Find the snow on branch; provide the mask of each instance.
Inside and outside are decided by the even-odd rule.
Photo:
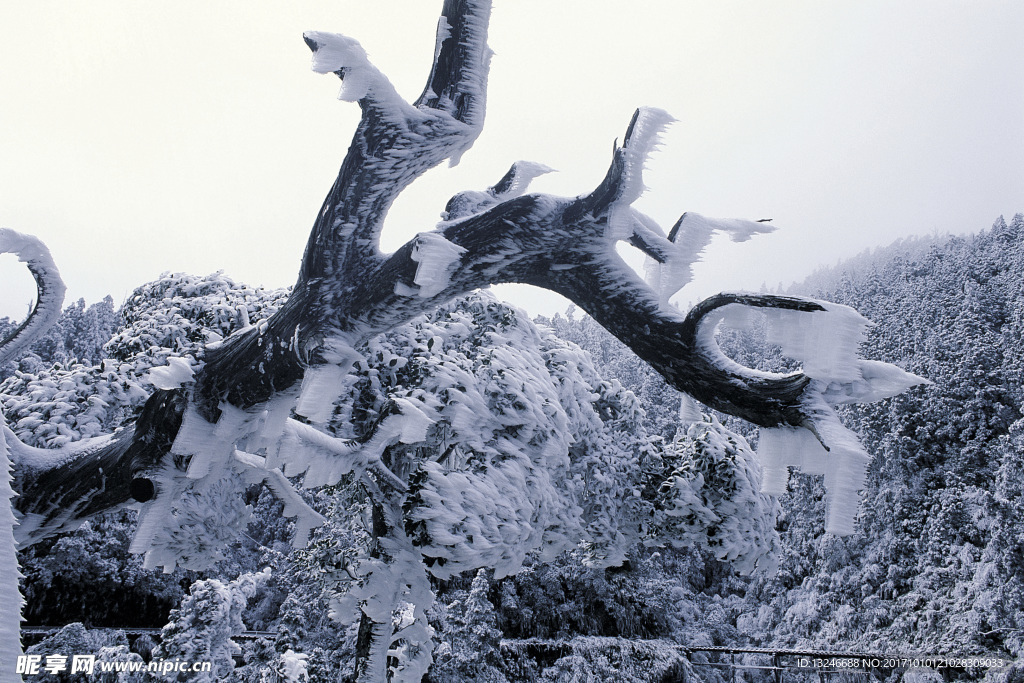
[[[13,359],[26,350],[35,341],[60,317],[66,288],[46,246],[34,236],[23,234],[7,228],[0,228],[0,253],[12,253],[18,256],[19,261],[26,263],[36,282],[38,295],[36,304],[24,322],[4,340],[0,341],[0,363]]]
[[[345,475],[351,472],[373,474],[376,485],[403,492],[407,486],[382,462],[381,457],[387,447],[397,443],[413,444],[425,440],[428,427],[434,422],[421,408],[408,399],[392,399],[382,418],[364,440],[339,439],[296,420],[288,420],[285,431],[286,439],[281,450],[288,453],[284,473],[290,477],[305,474],[304,484],[307,488],[335,484]]]
[[[339,34],[311,31],[303,33],[303,38],[313,52],[312,70],[320,74],[335,73],[343,82],[338,99],[351,102],[365,101],[367,105],[378,108],[389,116],[400,116],[411,117],[417,115],[416,109],[402,98],[388,79],[369,60],[365,51],[357,40]]]
[[[194,372],[188,359],[171,355],[167,360],[167,365],[154,367],[149,372],[147,378],[157,389],[170,390],[180,388],[183,384],[191,383],[194,379]]]
[[[634,244],[649,254],[645,266],[645,280],[658,295],[663,307],[668,307],[670,298],[693,279],[692,267],[700,258],[715,232],[727,233],[734,242],[746,241],[754,235],[774,231],[774,227],[765,222],[740,219],[711,219],[694,212],[685,212],[665,238],[649,220],[641,220],[634,230]]]
[[[435,233],[421,233],[414,239],[411,260],[418,262],[413,281],[419,290],[413,290],[401,282],[396,284],[396,293],[412,296],[416,294],[423,298],[431,298],[443,292],[449,286],[451,274],[458,268],[461,257],[467,250],[446,240],[442,234]]]
[[[528,188],[534,178],[555,171],[546,165],[528,161],[516,161],[507,173],[493,186],[484,191],[464,191],[453,196],[448,202],[441,216],[444,223],[448,223],[478,214],[502,202],[521,196]]]
[[[716,356],[722,366],[737,365],[718,350],[714,335],[718,325],[724,323],[741,330],[750,323],[748,306],[755,305],[767,319],[767,342],[779,346],[785,356],[802,363],[802,374],[810,379],[801,395],[800,402],[804,420],[798,425],[785,425],[761,430],[758,451],[764,470],[763,491],[775,495],[785,494],[790,468],[795,467],[807,473],[824,475],[827,494],[826,531],[839,535],[853,534],[859,491],[864,487],[870,456],[852,431],[842,425],[833,406],[844,403],[876,401],[899,394],[914,386],[931,382],[890,364],[860,358],[859,347],[871,322],[849,307],[800,297],[776,298],[789,302],[787,307],[765,305],[770,301],[756,295],[732,295],[736,302],[726,304],[701,320],[699,334],[704,354]]]

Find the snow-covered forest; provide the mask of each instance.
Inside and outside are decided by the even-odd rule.
[[[678,646],[717,645],[1020,657],[1024,619],[1022,496],[1024,489],[1024,215],[972,236],[903,242],[817,272],[797,292],[851,305],[872,318],[864,355],[893,362],[934,382],[880,402],[843,409],[873,457],[852,536],[826,534],[822,477],[795,473],[786,494],[776,499],[758,494],[760,473],[750,447],[758,436],[744,422],[691,407],[681,419],[679,394],[610,334],[579,312],[536,321],[484,294],[474,294],[417,319],[372,342],[330,421],[337,433],[373,423],[385,396],[436,400],[448,405],[445,423],[406,455],[474,460],[497,442],[483,433],[534,444],[551,428],[574,435],[572,468],[561,485],[529,480],[563,497],[572,480],[589,484],[580,518],[548,522],[547,540],[530,540],[530,526],[486,487],[500,487],[503,473],[482,465],[459,470],[475,481],[453,482],[421,469],[422,481],[404,509],[406,533],[432,535],[419,552],[449,569],[423,578],[437,597],[426,614],[436,644],[427,681],[676,680],[682,670]],[[225,535],[207,569],[155,572],[129,550],[138,520],[132,509],[108,513],[21,551],[26,624],[70,625],[27,651],[87,650],[115,660],[157,657],[215,661],[217,680],[285,680],[299,660],[312,681],[334,681],[352,671],[358,624],[352,618],[359,565],[370,560],[370,504],[349,476],[300,494],[327,522],[312,530],[307,547],[294,549],[295,524],[268,486],[255,484],[212,525],[242,526],[238,535]],[[59,321],[22,359],[4,364],[0,400],[12,430],[29,445],[51,446],[114,430],[154,391],[152,371],[279,308],[287,292],[252,289],[219,275],[169,275],[139,288],[118,311],[111,300],[68,305]],[[754,325],[747,331],[722,330],[721,344],[736,361],[780,372],[788,362]],[[460,496],[465,519],[491,520],[495,529],[443,529],[418,498]],[[495,543],[490,569],[461,571],[460,556],[478,554],[498,525],[522,536],[512,546]],[[521,393],[526,385],[569,407],[570,424],[553,425],[542,395]],[[557,540],[561,526],[588,523],[590,543],[569,547]],[[478,404],[450,399],[454,392],[493,395],[487,415],[465,410]],[[679,488],[670,508],[645,487],[668,480]],[[165,627],[161,637],[126,639],[116,628]],[[231,637],[245,629],[277,634],[232,644]],[[696,665],[686,671],[704,681],[720,675]],[[529,639],[560,643],[557,648],[528,647]],[[745,505],[743,516],[721,513]],[[517,471],[541,472],[522,461]],[[547,516],[560,514],[552,497]],[[611,468],[618,476],[594,482]],[[73,680],[45,675],[28,680]]]

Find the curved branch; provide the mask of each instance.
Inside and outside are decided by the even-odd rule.
[[[0,363],[15,359],[43,335],[48,328],[60,317],[66,288],[46,246],[35,237],[4,228],[0,230],[0,253],[15,253],[21,261],[27,263],[37,286],[37,301],[31,312],[19,327],[5,339],[0,342]]]
[[[485,43],[491,6],[490,0],[446,0],[439,23],[435,56],[425,90],[413,105],[402,100],[386,77],[369,63],[365,53],[355,40],[332,34],[306,33],[306,41],[314,53],[314,70],[323,73],[334,72],[347,83],[342,92],[342,99],[358,99],[363,115],[336,181],[322,207],[307,244],[297,287],[319,287],[322,278],[331,279],[378,256],[379,233],[392,202],[413,180],[448,158],[453,166],[478,137],[483,125],[487,76],[491,52]]]

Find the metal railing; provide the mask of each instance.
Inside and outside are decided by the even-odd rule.
[[[665,640],[640,640],[578,636],[567,640],[528,639],[507,639],[500,641],[503,652],[552,662],[582,649],[627,648],[637,650],[672,649],[693,668],[705,667],[727,671],[728,681],[744,680],[743,672],[751,672],[753,678],[764,681],[764,675],[770,676],[775,683],[785,683],[787,675],[803,680],[810,676],[818,679],[819,683],[828,683],[834,676],[885,680],[892,672],[924,667],[935,669],[946,681],[959,677],[970,669],[962,665],[963,659],[900,654],[801,649],[720,646],[688,646]],[[163,629],[142,627],[98,627],[89,630],[122,631],[129,639],[145,635],[159,639]],[[60,630],[64,626],[27,626],[20,629],[24,639],[39,640]],[[232,637],[240,639],[276,638],[277,631],[244,631]],[[670,680],[686,683],[685,674]],[[702,652],[705,657],[693,657]]]
[[[143,635],[155,636],[159,637],[162,632],[162,628],[130,627],[85,627],[89,630],[122,631],[129,637],[137,637]],[[21,628],[22,636],[45,637],[58,631],[65,626],[29,626]],[[244,639],[273,638],[277,636],[277,631],[244,631],[231,637]]]

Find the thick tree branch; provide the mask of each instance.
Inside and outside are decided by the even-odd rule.
[[[75,456],[73,464],[25,475],[18,506],[24,515],[36,515],[28,541],[70,526],[89,515],[139,497],[171,495],[146,485],[146,473],[173,466],[185,473],[190,453],[205,447],[194,433],[186,435],[187,448],[176,444],[186,400],[208,424],[200,430],[222,440],[247,439],[265,406],[288,398],[284,414],[295,404],[293,388],[300,382],[323,392],[325,384],[344,375],[360,344],[455,297],[497,283],[520,281],[561,293],[579,305],[678,388],[710,406],[765,427],[814,427],[822,419],[821,402],[804,400],[815,381],[801,373],[771,376],[739,365],[720,354],[713,333],[723,307],[730,305],[796,311],[820,317],[834,312],[808,300],[772,296],[720,295],[701,303],[685,317],[667,301],[688,279],[690,267],[714,230],[728,232],[737,241],[772,228],[762,223],[737,220],[718,221],[687,213],[668,234],[630,206],[643,191],[642,166],[671,117],[657,110],[639,110],[629,125],[622,147],[616,146],[608,173],[593,192],[575,199],[523,193],[531,178],[550,169],[520,161],[490,189],[457,194],[447,205],[445,221],[386,257],[378,251],[378,238],[387,211],[398,194],[423,172],[449,158],[455,163],[482,129],[489,50],[485,42],[490,3],[485,0],[446,0],[439,25],[437,47],[426,89],[416,102],[406,104],[353,40],[327,34],[307,34],[317,71],[335,73],[343,79],[342,99],[358,100],[363,115],[338,176],[313,226],[294,291],[285,305],[267,321],[233,335],[218,346],[209,346],[191,388],[153,395],[136,425]],[[614,250],[618,241],[634,243],[653,259],[656,275],[650,286],[627,266]],[[874,400],[906,379],[888,376],[885,390],[849,394]],[[230,457],[235,448],[218,445],[203,453],[205,458]],[[280,439],[286,424],[281,419],[278,432],[259,433],[260,440]],[[317,392],[299,407],[323,401]]]
[[[314,52],[314,70],[337,73],[346,83],[341,98],[358,100],[364,114],[335,183],[327,197],[310,236],[299,277],[299,287],[318,285],[378,256],[379,235],[386,214],[395,198],[416,178],[448,158],[454,165],[482,131],[488,67],[491,53],[485,42],[491,2],[479,0],[446,0],[440,20],[434,60],[426,88],[414,105],[402,100],[385,76],[370,64],[358,43],[342,36],[319,33],[306,33],[306,42]],[[332,281],[331,299],[343,295]]]
[[[22,518],[14,533],[20,545],[28,545],[55,533],[71,530],[85,519],[134,500],[145,502],[157,494],[148,476],[167,454],[180,426],[185,402],[181,392],[158,390],[147,402],[135,423],[111,435],[74,443],[59,449],[39,449],[23,445],[11,431],[6,434],[16,472],[16,486],[21,493],[16,503]]]

